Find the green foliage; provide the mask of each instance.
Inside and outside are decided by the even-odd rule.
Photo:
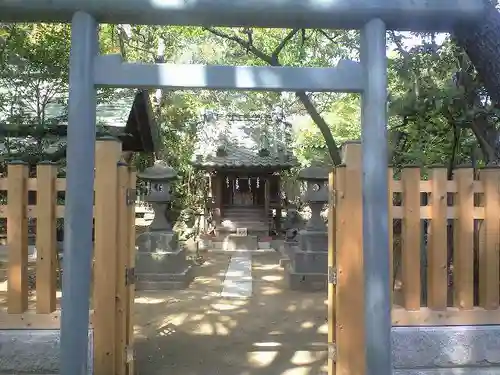
[[[411,34],[389,33],[390,50],[388,54],[389,110],[388,126],[390,134],[393,162],[397,165],[408,163],[456,165],[474,160],[480,164],[498,157],[494,145],[499,139],[497,130],[500,110],[489,99],[475,71],[463,50],[459,49],[449,37],[441,38],[431,34]],[[199,208],[203,206],[207,187],[203,175],[193,169],[190,162],[202,126],[201,115],[207,108],[216,112],[241,114],[268,113],[281,109],[285,118],[293,125],[293,148],[301,166],[317,163],[331,164],[331,144],[325,138],[325,129],[331,134],[335,147],[347,140],[360,138],[360,97],[350,94],[307,93],[304,98],[292,93],[187,91],[169,92],[151,91],[155,120],[160,125],[163,148],[157,157],[163,158],[177,170],[181,178],[174,186],[175,208],[180,212],[184,207]],[[354,31],[228,28],[170,27],[115,25],[100,25],[100,53],[121,53],[127,61],[244,65],[331,66],[343,58],[358,59],[359,33]],[[66,110],[70,31],[68,25],[52,24],[19,24],[0,26],[0,130],[3,160],[15,157],[47,158],[46,148],[60,137],[55,130],[61,119],[54,112],[65,114]],[[154,162],[153,155],[139,155],[133,161],[142,170]],[[99,101],[112,100],[113,90],[100,90]],[[271,129],[273,123],[255,125]]]

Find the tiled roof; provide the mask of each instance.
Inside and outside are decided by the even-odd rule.
[[[297,164],[292,154],[274,154],[272,153],[268,156],[260,156],[258,150],[253,150],[237,145],[231,144],[224,147],[225,155],[218,156],[216,151],[205,154],[201,154],[195,155],[192,161],[192,165],[199,167],[224,167],[228,168],[241,167],[257,167],[283,169],[292,167]]]
[[[292,154],[287,150],[287,146],[283,132],[279,127],[268,127],[254,121],[217,119],[212,121],[207,121],[198,134],[199,138],[192,160],[193,165],[200,168],[207,167],[229,168],[240,167],[258,167],[278,169],[285,169],[296,165],[296,161]],[[267,155],[259,155],[259,151],[264,149],[268,151]],[[224,154],[218,153],[218,149],[224,149]]]

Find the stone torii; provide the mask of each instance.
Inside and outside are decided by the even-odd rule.
[[[61,332],[61,375],[86,375],[91,252],[92,246],[92,220],[96,99],[96,87],[127,87],[181,89],[187,88],[289,91],[309,91],[356,92],[362,94],[363,240],[365,282],[366,366],[368,375],[390,374],[392,370],[390,345],[391,315],[389,283],[389,260],[387,160],[386,105],[387,89],[386,30],[448,31],[459,24],[478,21],[487,11],[483,0],[0,0],[0,22],[72,22],[70,66],[69,117],[67,162],[68,166],[65,224],[65,266],[69,271],[64,273]],[[98,56],[97,23],[214,26],[241,26],[298,28],[361,29],[361,62],[342,62],[335,68],[247,67],[124,63],[119,56]]]

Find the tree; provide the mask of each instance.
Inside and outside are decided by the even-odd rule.
[[[470,67],[462,67],[457,73],[457,80],[464,86],[469,108],[475,106],[482,108],[485,102],[491,102],[495,113],[491,117],[492,111],[486,113],[481,110],[474,113],[471,125],[480,145],[487,162],[498,164],[500,160],[500,134],[498,128],[498,120],[497,113],[500,107],[500,14],[496,8],[496,2],[485,0],[489,10],[482,19],[474,25],[466,25],[456,28],[453,33],[454,42],[465,51],[475,70]],[[479,83],[485,84],[483,88]]]
[[[206,28],[207,31],[217,36],[233,42],[262,61],[272,66],[282,66],[281,55],[285,48],[293,41],[301,43],[301,47],[296,49],[301,53],[304,49],[304,45],[310,36],[306,35],[306,30],[300,29],[287,30],[285,35],[270,50],[270,52],[266,52],[262,49],[257,48],[255,43],[257,31],[249,28],[244,28],[239,31],[240,35],[235,32],[230,32],[220,28]],[[318,127],[325,141],[330,156],[334,164],[337,165],[341,163],[340,153],[332,134],[328,124],[317,110],[309,95],[305,92],[296,92],[295,94],[300,101],[311,118]],[[325,36],[331,40],[334,38],[330,36],[323,30],[314,30],[311,32]],[[268,38],[264,44],[265,45],[270,44]]]

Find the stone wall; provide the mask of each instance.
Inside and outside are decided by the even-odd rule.
[[[45,330],[39,329],[14,329],[12,330],[0,330],[0,374],[34,374],[38,375],[59,374],[60,360],[60,330],[50,329]],[[93,332],[89,329],[89,361],[90,367],[88,371],[88,375],[93,375]]]
[[[500,326],[447,326],[445,327],[394,327],[392,337],[394,374],[401,375],[487,375],[500,375]]]

